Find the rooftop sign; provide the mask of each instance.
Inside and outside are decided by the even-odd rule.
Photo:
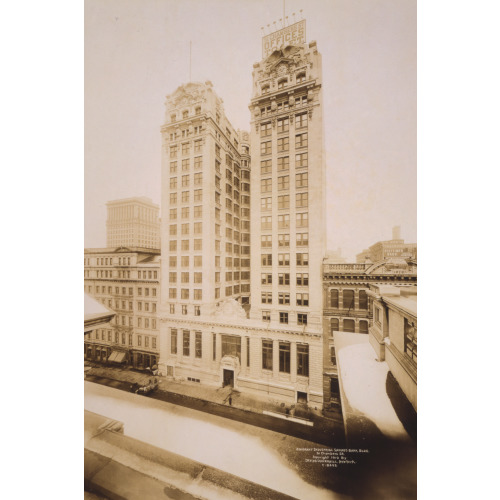
[[[306,43],[306,22],[305,19],[263,37],[262,42],[262,48],[263,58],[266,58],[276,50],[283,48],[290,45],[300,45]]]

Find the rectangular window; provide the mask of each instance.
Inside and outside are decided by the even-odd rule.
[[[271,143],[271,141],[266,141],[268,142],[262,142],[261,144],[261,148],[260,152],[262,156],[263,155],[271,154],[272,150]]]
[[[296,188],[301,188],[308,187],[308,173],[306,172],[302,173],[300,173],[296,174]]]
[[[261,238],[261,248],[271,248],[272,246],[272,236],[270,235],[262,235]]]
[[[176,220],[177,218],[177,209],[173,208],[174,209],[170,209],[169,214],[170,220]]]
[[[339,290],[335,289],[331,289],[330,292],[330,307],[333,308],[338,308],[339,306]]]
[[[282,137],[284,138],[279,138],[277,142],[277,151],[280,152],[287,152],[289,149],[289,137]]]
[[[308,377],[309,375],[309,348],[308,344],[297,344],[297,375]]]
[[[177,354],[177,329],[171,328],[171,354]]]
[[[289,293],[285,293],[281,292],[278,294],[279,300],[279,304],[282,305],[290,305],[290,295]]]
[[[296,226],[297,228],[304,227],[308,227],[308,213],[297,213],[296,216]]]
[[[262,368],[266,370],[273,370],[273,342],[270,340],[262,340]]]
[[[176,292],[176,288],[169,288],[169,298],[171,299],[175,299],[177,296]]]
[[[261,182],[261,192],[263,193],[272,191],[272,179],[270,178],[266,179],[262,179]]]
[[[262,273],[261,276],[261,284],[263,285],[267,285],[272,284],[272,274],[270,273]]]
[[[278,246],[282,248],[288,248],[290,245],[290,235],[288,234],[279,234],[278,237]]]
[[[307,127],[307,121],[308,123],[307,117],[307,113],[302,113],[304,114],[296,115],[295,122],[295,128],[297,129]]]
[[[261,257],[261,262],[262,266],[272,266],[272,254],[262,254]]]
[[[181,283],[189,283],[189,272],[181,272]]]
[[[285,190],[289,189],[289,175],[285,176],[278,177],[278,190]]]
[[[169,233],[172,237],[173,236],[177,235],[177,225],[175,224],[171,225],[170,225],[169,229]]]
[[[277,163],[277,165],[278,171],[282,171],[289,170],[289,157],[287,156],[283,157],[278,158]]]
[[[182,171],[189,171],[190,166],[190,162],[189,158],[182,160]]]
[[[265,216],[261,217],[261,229],[264,230],[271,230],[272,228],[272,217],[270,216]]]
[[[270,122],[261,125],[260,134],[261,137],[266,137],[271,136],[272,130],[272,126]]]
[[[189,202],[189,191],[184,191],[183,190],[181,199],[182,203],[186,203]]]
[[[290,356],[291,348],[289,342],[279,342],[279,371],[283,373],[290,373]]]
[[[368,308],[368,298],[367,294],[365,290],[359,290],[359,309],[367,310]]]
[[[183,330],[183,355],[186,356],[190,356],[190,331],[186,330]]]
[[[194,300],[202,300],[202,290],[200,289],[194,289]]]
[[[287,116],[286,118],[280,119],[278,121],[278,125],[277,129],[278,133],[281,133],[289,131],[289,119]]]
[[[272,209],[272,199],[271,197],[267,197],[265,198],[261,198],[261,211],[268,211]]]
[[[189,154],[190,146],[190,144],[189,143],[186,143],[182,144],[182,154],[185,155]]]
[[[200,332],[195,332],[195,357],[201,359],[202,357],[202,333]]]
[[[355,304],[354,303],[354,290],[348,290],[344,289],[343,292],[343,300],[342,307],[345,309],[354,309]]]
[[[297,306],[308,306],[309,304],[309,294],[307,293],[300,293],[296,294],[296,302]]]
[[[177,171],[177,161],[172,161],[174,162],[170,162],[170,173],[176,173]]]
[[[288,313],[286,312],[281,312],[279,313],[280,323],[284,324],[288,324]]]
[[[297,253],[296,256],[296,262],[297,266],[307,266],[309,262],[308,261],[308,253]]]
[[[194,209],[194,217],[197,218],[201,218],[202,216],[202,207],[201,205],[199,206],[195,206]]]
[[[288,273],[281,273],[279,274],[278,275],[278,281],[279,285],[284,285],[286,286],[290,284],[290,274]]]
[[[414,322],[409,322],[405,317],[404,324],[404,351],[406,355],[416,363],[417,363],[417,328]]]
[[[269,322],[271,318],[271,312],[269,311],[262,311],[262,319],[263,321],[267,321]]]
[[[308,153],[306,152],[304,153],[300,153],[295,155],[295,164],[296,168],[305,167],[309,166],[308,165]]]
[[[233,335],[221,335],[222,357],[226,356],[232,356],[237,357],[241,361],[241,337]]]
[[[280,195],[282,196],[278,196],[278,209],[289,209],[290,204],[289,199],[290,201],[290,196],[288,195]],[[295,196],[299,196],[298,194]],[[305,193],[306,195],[308,194],[306,193]]]
[[[289,266],[290,264],[290,254],[278,254],[278,265],[281,266]]]
[[[174,193],[170,193],[170,204],[177,204],[177,194],[176,192]]]
[[[296,236],[296,245],[299,246],[307,246],[308,244],[308,233],[297,233]]]
[[[304,147],[307,147],[308,143],[308,135],[307,133],[308,132],[297,135],[296,134],[295,143],[295,147],[296,149]]]
[[[261,161],[261,174],[267,174],[271,173],[272,164],[270,158],[269,160],[265,160]]]
[[[203,175],[200,171],[200,173],[195,173],[194,176],[194,185],[201,185],[203,180]]]
[[[289,228],[290,222],[290,218],[289,214],[285,214],[281,215],[278,215],[278,229],[282,229]]]
[[[308,205],[308,194],[309,193],[306,192],[302,193],[297,193],[296,196],[296,208],[306,208]]]
[[[266,304],[271,304],[272,302],[272,292],[262,292],[261,295],[261,303]]]

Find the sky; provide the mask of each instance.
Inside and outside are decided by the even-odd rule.
[[[163,122],[165,97],[190,80],[190,42],[191,44],[191,81],[211,81],[217,94],[223,99],[226,115],[236,129],[249,130],[252,66],[262,58],[262,26],[267,33],[281,26],[283,0],[85,0],[85,247],[105,247],[106,201],[135,196],[147,196],[160,205],[161,179],[161,145],[160,128]],[[315,40],[323,62],[323,86],[327,187],[327,247],[332,250],[340,248],[348,261],[354,261],[356,254],[378,241],[392,239],[392,226],[401,225],[401,236],[408,242],[417,242],[416,87],[417,42],[416,0],[285,0],[285,12],[289,23],[305,18],[307,42]]]

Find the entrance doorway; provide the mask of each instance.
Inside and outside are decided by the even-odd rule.
[[[297,391],[297,403],[300,403],[307,404],[307,394],[308,393],[304,392]]]
[[[223,387],[230,386],[230,387],[234,387],[234,371],[232,370],[224,369],[223,372]]]

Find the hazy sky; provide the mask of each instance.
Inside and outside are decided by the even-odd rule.
[[[226,115],[236,128],[249,130],[252,64],[261,60],[261,28],[279,21],[283,14],[283,0],[85,0],[85,247],[105,247],[106,201],[135,196],[147,196],[159,205],[161,184],[161,151],[160,128],[163,121],[165,96],[189,80],[189,46],[192,41],[192,81],[212,81],[216,93],[223,99]],[[300,8],[306,21],[307,42],[316,41],[323,60],[323,85],[327,179],[327,209],[328,249],[342,248],[343,254],[351,260],[363,249],[378,241],[391,238],[393,225],[400,225],[402,237],[409,242],[416,242],[416,0],[285,0],[289,24],[300,19]]]

